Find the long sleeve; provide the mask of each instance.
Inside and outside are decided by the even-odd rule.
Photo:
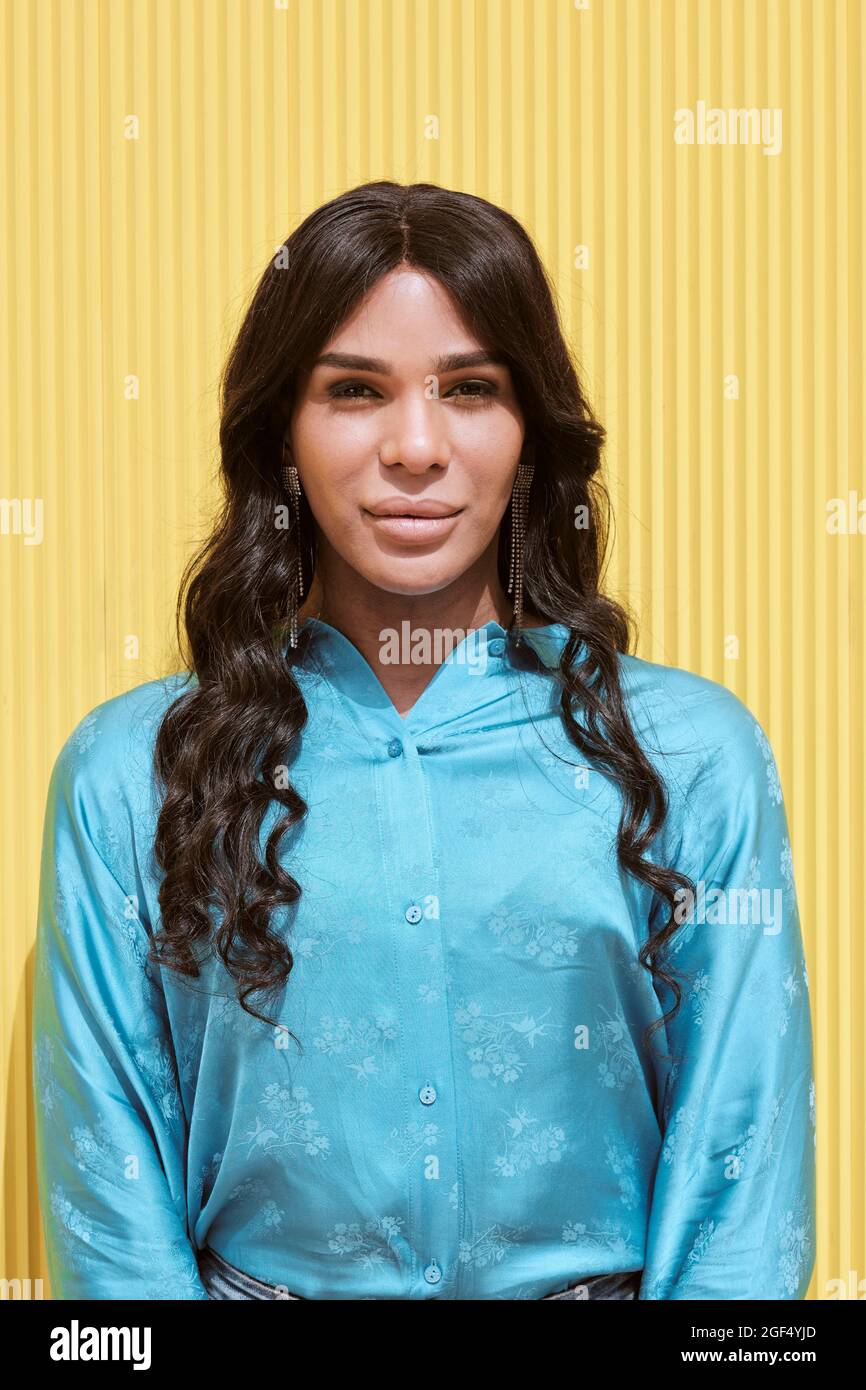
[[[815,1246],[815,1134],[812,1034],[808,987],[785,807],[773,752],[761,726],[737,698],[722,690],[712,707],[712,746],[685,804],[681,867],[696,881],[694,903],[682,898],[673,965],[688,974],[679,1013],[667,1029],[668,1050],[679,1059],[666,1069],[663,1102],[663,1145],[652,1192],[641,1299],[803,1299],[813,1270]],[[665,1009],[674,997],[661,986]],[[665,1034],[658,1032],[655,1046],[663,1047]]]
[[[187,1232],[184,1173],[186,1131],[159,973],[144,963],[150,934],[140,915],[139,885],[129,844],[133,826],[121,778],[108,770],[102,745],[88,758],[88,720],[66,742],[52,770],[45,815],[39,901],[33,1026],[34,1084],[39,1192],[53,1297],[63,1299],[207,1299]]]

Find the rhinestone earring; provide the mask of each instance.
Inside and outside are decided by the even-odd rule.
[[[292,511],[293,528],[296,540],[297,560],[296,582],[292,587],[290,598],[290,647],[296,648],[298,635],[297,623],[299,603],[304,594],[300,538],[300,505],[301,491],[299,475],[296,466],[287,462],[287,447],[284,443],[283,458],[283,478],[286,490],[289,494]]]
[[[511,505],[511,548],[509,582],[507,592],[514,593],[514,608],[513,625],[520,629],[523,609],[523,577],[524,544],[529,495],[533,474],[533,466],[522,459],[519,464],[512,492]]]

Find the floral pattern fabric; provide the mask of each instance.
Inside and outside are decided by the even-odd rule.
[[[160,806],[151,769],[154,737],[164,710],[187,689],[187,672],[141,685],[96,707],[70,734],[53,768],[45,813],[33,1026],[39,1188],[54,1297],[105,1299],[206,1299],[196,1256],[207,1244],[239,1270],[308,1298],[538,1299],[592,1275],[641,1270],[640,1299],[803,1299],[815,1261],[815,1115],[809,995],[787,822],[778,772],[766,734],[740,700],[717,682],[622,654],[621,676],[635,733],[667,784],[670,811],[649,855],[690,875],[698,890],[676,933],[671,961],[683,978],[680,1012],[645,1048],[642,1033],[674,1000],[637,959],[659,904],[616,860],[620,789],[603,771],[586,766],[561,727],[556,666],[568,630],[559,624],[528,630],[516,651],[495,621],[466,636],[403,718],[354,644],[327,623],[309,619],[310,643],[294,667],[311,715],[286,768],[310,808],[279,849],[303,893],[274,923],[293,948],[294,966],[268,1025],[241,1010],[231,976],[213,959],[194,981],[147,963],[147,946],[159,923],[159,872],[151,851]]]

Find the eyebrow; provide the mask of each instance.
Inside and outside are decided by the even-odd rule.
[[[488,365],[507,366],[507,359],[504,354],[481,349],[476,351],[448,354],[436,360],[433,370],[437,374],[446,374],[454,371]],[[362,355],[336,352],[328,352],[315,359],[311,369],[321,366],[332,367],[346,370],[365,371],[382,375],[391,375],[391,364],[382,359],[367,357]]]

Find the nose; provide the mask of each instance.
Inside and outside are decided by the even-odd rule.
[[[446,421],[438,398],[428,395],[426,386],[422,385],[403,398],[394,401],[388,412],[379,452],[380,461],[387,466],[401,464],[411,473],[421,474],[433,466],[445,467],[450,460],[451,450],[446,431]]]

